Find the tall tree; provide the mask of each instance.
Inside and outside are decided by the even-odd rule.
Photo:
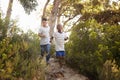
[[[120,23],[120,17],[119,19],[120,15],[120,2],[119,4],[120,1],[119,0],[115,0],[117,1],[115,2],[111,0],[100,0],[102,1],[98,0],[90,0],[92,1],[87,0],[89,1],[80,2],[83,6],[84,8],[82,10],[81,16],[82,15],[79,20],[84,21],[85,21],[92,18],[93,20],[93,18],[99,22],[100,23],[105,23],[114,24],[118,24],[119,21]],[[77,7],[76,8],[77,10]]]
[[[5,20],[6,24],[5,22],[5,27],[3,29],[3,33],[2,31],[3,37],[6,37],[7,36],[7,32],[9,25],[11,13],[12,12],[13,0],[9,0],[9,2],[6,15]]]
[[[51,27],[50,34],[52,35],[56,21],[57,19],[57,22],[61,22],[60,20],[63,16],[64,20],[62,21],[64,24],[64,26],[69,24],[69,22],[71,27],[78,23],[80,21],[85,21],[89,19],[93,18],[99,22],[100,23],[118,24],[119,24],[120,20],[120,4],[119,2],[115,2],[108,0],[101,0],[103,1],[97,0],[84,0],[86,1],[80,0],[60,0],[61,1],[57,0],[54,0],[53,8],[52,8],[49,20],[50,20],[49,24]],[[58,2],[60,2],[58,4],[57,2]],[[72,21],[72,25],[71,23]],[[55,5],[56,4],[58,5]]]
[[[54,0],[53,6],[50,16],[49,21],[50,19],[49,23],[50,27],[50,35],[51,37],[54,31],[54,29],[57,18],[58,11],[61,0]]]
[[[38,4],[36,0],[18,0],[23,7],[26,13],[29,14],[30,14],[31,11],[35,10],[35,8],[37,5]],[[3,37],[6,37],[7,35],[7,33],[9,26],[10,19],[12,10],[13,2],[13,0],[9,0],[9,2],[6,15],[5,20],[6,21],[5,28],[3,30]]]
[[[29,14],[30,14],[30,12],[34,11],[32,10],[37,10],[34,8],[38,5],[37,0],[18,0],[23,7],[26,13]]]
[[[9,2],[6,15],[6,19],[9,21],[10,20],[11,12],[12,12],[13,0],[9,0]]]
[[[47,6],[50,1],[51,0],[47,0],[47,2],[46,2],[44,7],[43,10],[42,18],[45,17],[46,17],[46,12]]]

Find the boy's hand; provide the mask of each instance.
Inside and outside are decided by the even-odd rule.
[[[46,36],[42,34],[41,37],[46,37]]]
[[[40,34],[39,32],[38,36],[43,37],[47,37],[43,34]]]
[[[67,40],[69,38],[67,37],[63,40]]]
[[[50,38],[50,43],[52,43],[53,37]]]

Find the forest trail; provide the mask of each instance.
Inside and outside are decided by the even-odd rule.
[[[59,65],[57,61],[53,58],[50,59],[50,63],[45,69],[45,80],[90,80],[88,78],[82,75],[77,73],[77,72],[70,68],[66,66],[64,67],[64,71],[62,71],[59,69]]]

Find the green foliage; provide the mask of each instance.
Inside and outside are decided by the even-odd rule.
[[[120,75],[119,77],[120,73],[120,68],[116,68],[118,67],[115,63],[115,61],[108,60],[104,63],[101,73],[99,75],[99,80],[120,80]]]
[[[119,16],[120,18],[120,3],[116,1],[116,2],[109,0],[87,0],[89,1],[85,1],[81,4],[85,7],[82,9],[82,15],[81,19],[85,21],[91,18],[97,19],[96,20],[100,23],[108,23],[114,25],[114,24],[118,24],[119,20],[120,22]]]
[[[105,36],[107,41],[106,42],[110,51],[112,53],[113,61],[115,59],[116,64],[120,67],[120,25],[111,25],[113,26],[108,25],[104,25],[105,28],[104,29]]]
[[[0,41],[3,37],[3,35],[2,35],[4,32],[5,23],[1,16],[1,12],[0,15]]]
[[[35,7],[38,5],[37,0],[19,0],[24,9],[26,13],[30,14],[31,11],[35,10]]]
[[[38,68],[41,68],[41,66],[38,61],[39,49],[39,39],[38,35],[32,32],[33,31],[28,31],[28,33],[25,33],[15,26],[11,26],[9,34],[10,34],[9,37],[4,37],[0,37],[1,41],[0,39],[0,80],[18,80],[18,78],[23,78],[25,80],[29,80],[34,78],[32,77],[35,77],[38,72]],[[1,30],[5,27],[2,26],[4,26],[3,19],[0,19],[0,24],[1,22],[0,26]],[[1,36],[4,34],[2,32]],[[42,69],[41,70],[42,72]]]
[[[107,11],[103,11],[99,13],[94,15],[94,17],[98,22],[102,23],[106,23],[106,22],[113,25],[114,24],[118,24],[118,23],[120,20],[119,16],[120,18],[120,10],[105,10]]]
[[[27,34],[23,34],[19,36],[19,38],[18,40],[18,36],[12,37],[14,38],[12,42],[20,43],[21,48],[19,50],[19,56],[18,54],[16,61],[17,59],[17,64],[15,66],[15,70],[14,70],[16,74],[15,75],[15,76],[22,77],[27,80],[29,79],[33,79],[31,78],[34,77],[37,72],[36,71],[37,68],[39,64],[37,62],[39,50],[39,41],[37,35],[32,32],[29,31]],[[22,43],[19,42],[23,41],[22,42]]]
[[[72,21],[72,25],[73,25],[77,24],[75,23],[81,20],[82,21],[87,21],[89,19],[94,19],[98,22],[104,24],[104,23],[108,23],[113,25],[115,24],[119,24],[120,20],[120,1],[118,0],[113,0],[115,1],[111,0],[62,0],[61,3],[60,7],[59,12],[58,14],[65,17],[65,21],[64,19],[63,21],[65,25],[70,25]],[[79,20],[76,20],[77,19]]]
[[[117,71],[119,71],[115,73],[117,74],[111,73],[109,72],[110,70],[104,69],[107,65],[107,61],[111,61],[110,64],[114,65],[118,65],[115,63],[119,63],[120,61],[120,57],[118,56],[120,52],[119,48],[120,38],[118,34],[120,34],[120,26],[118,25],[110,26],[112,25],[105,24],[107,25],[102,25],[98,23],[94,20],[88,20],[85,22],[81,22],[76,26],[73,29],[70,36],[70,39],[66,46],[67,47],[66,50],[68,54],[67,57],[68,58],[67,61],[68,64],[75,69],[76,69],[81,73],[87,76],[92,80],[118,80],[120,79],[119,77],[115,77],[115,76],[120,74],[120,70],[116,68],[118,68],[118,66],[114,66]],[[106,73],[110,74],[112,75],[106,75],[106,78],[103,79],[100,78],[103,77],[104,77]],[[108,79],[107,79],[107,77],[111,77],[110,76],[114,78]],[[111,71],[111,72],[115,71],[111,69]],[[114,64],[111,62],[114,61]],[[111,65],[110,68],[113,68]],[[113,37],[110,36],[114,35],[113,36]],[[104,73],[101,73],[102,72]]]
[[[22,77],[28,80],[29,79],[33,79],[31,78],[35,75],[37,66],[38,65],[37,60],[38,56],[37,58],[39,51],[38,53],[39,49],[39,42],[38,38],[34,37],[36,35],[32,36],[31,35],[32,39],[29,38],[27,34],[15,36],[13,36],[12,40],[11,38],[7,38],[3,39],[0,43],[0,58],[1,56],[0,65],[1,65],[0,68],[0,79],[11,79],[15,77]]]

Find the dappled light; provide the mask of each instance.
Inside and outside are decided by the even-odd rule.
[[[120,0],[6,0],[6,3],[4,0],[0,0],[0,80],[120,80]]]

